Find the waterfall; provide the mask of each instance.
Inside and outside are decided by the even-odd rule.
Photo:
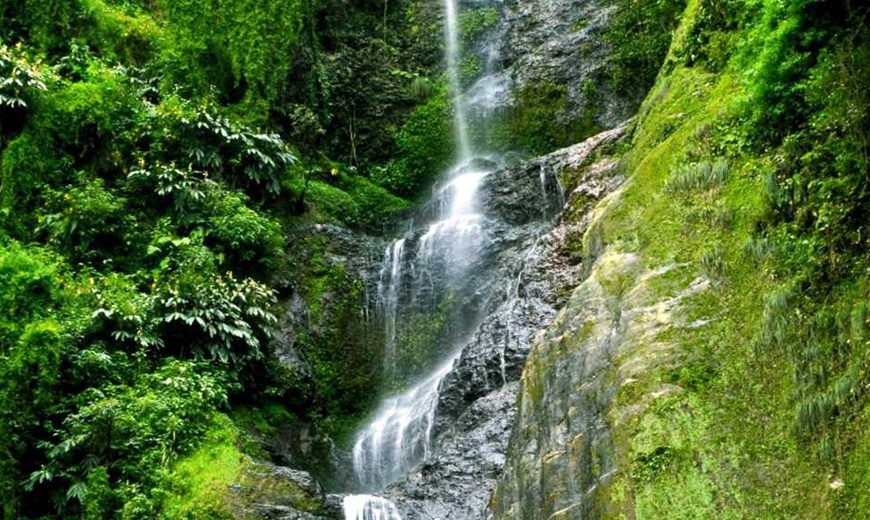
[[[416,254],[404,252],[408,238],[403,237],[387,247],[381,269],[378,292],[386,330],[386,356],[394,356],[397,348],[397,318],[402,301],[401,286],[406,283],[412,293],[424,287],[428,289],[426,278],[439,267],[448,281],[461,280],[484,238],[484,216],[478,212],[476,196],[482,181],[492,171],[484,167],[488,161],[469,159],[450,170],[444,183],[434,191],[435,207],[440,208],[437,217],[416,240]],[[405,392],[385,399],[374,418],[358,433],[353,451],[354,471],[360,487],[367,491],[377,491],[396,481],[429,455],[440,382],[449,373],[460,352],[455,348],[450,356],[432,372]],[[403,261],[410,264],[411,270],[402,269]]]
[[[354,446],[353,459],[356,475],[364,489],[371,490],[381,489],[404,475],[412,463],[423,460],[428,456],[438,394],[438,385],[452,367],[455,358],[451,358],[426,379],[405,393],[390,398],[385,401],[374,420],[359,436]]]
[[[391,383],[394,375],[397,352],[401,347],[400,320],[407,305],[419,304],[423,294],[460,287],[470,266],[478,256],[486,237],[486,217],[479,212],[477,194],[484,180],[499,163],[490,157],[475,157],[470,146],[458,70],[459,43],[455,0],[445,0],[445,41],[447,73],[453,99],[456,164],[445,173],[444,181],[435,188],[428,207],[435,208],[435,218],[422,228],[412,229],[386,248],[378,279],[377,304],[385,325],[385,371]],[[446,345],[448,353],[437,367],[403,392],[386,398],[372,418],[357,434],[353,450],[353,465],[358,487],[365,492],[382,491],[429,457],[440,385],[461,353],[459,345]],[[346,520],[399,520],[400,516],[395,506],[386,499],[370,495],[351,495],[344,499]],[[483,88],[485,97],[491,89],[504,87],[496,82]]]

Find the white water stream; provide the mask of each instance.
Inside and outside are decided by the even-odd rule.
[[[456,142],[456,164],[447,174],[444,183],[433,192],[433,201],[438,209],[436,218],[416,241],[409,240],[413,233],[397,240],[386,248],[378,282],[378,307],[385,321],[385,374],[389,379],[395,374],[397,349],[401,348],[397,321],[401,315],[403,289],[413,293],[425,285],[423,273],[430,272],[436,263],[442,268],[448,280],[460,277],[480,252],[480,246],[485,236],[485,219],[478,209],[478,191],[485,177],[491,172],[490,161],[474,157],[469,140],[465,111],[461,97],[458,68],[459,50],[456,0],[445,0],[445,43],[448,78],[454,101],[454,127]],[[403,393],[386,398],[374,416],[357,435],[353,451],[353,468],[359,487],[368,492],[378,492],[400,479],[429,456],[440,384],[461,353],[457,349],[432,371]],[[345,520],[401,520],[396,507],[386,499],[370,495],[351,495],[344,499]],[[488,90],[505,89],[504,81],[489,81],[476,84],[474,95],[484,98],[496,96]]]

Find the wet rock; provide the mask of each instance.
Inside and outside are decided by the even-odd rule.
[[[614,176],[608,168],[585,169],[579,179],[577,174],[585,164],[594,150],[611,145],[621,139],[633,121],[629,120],[608,131],[602,132],[582,142],[506,168],[487,177],[481,193],[481,205],[487,214],[492,215],[512,226],[520,226],[534,220],[551,218],[560,214],[565,207],[568,195],[565,191],[568,187],[574,192],[587,194],[595,201],[614,189]],[[577,208],[574,200],[571,205],[573,212],[588,211],[588,206]],[[616,166],[611,162],[607,166]],[[563,177],[571,182],[566,183]]]
[[[388,496],[396,502],[405,520],[456,519],[475,519],[484,508],[491,492],[492,485],[500,474],[504,463],[504,450],[513,416],[518,384],[513,382],[477,400],[450,424],[450,428],[442,432],[435,450],[436,455],[429,459],[420,470],[389,490]]]
[[[269,344],[274,356],[287,369],[299,391],[288,392],[290,400],[288,406],[303,409],[311,404],[307,401],[313,393],[313,383],[308,362],[309,354],[306,350],[317,344],[347,344],[348,350],[363,352],[359,345],[369,348],[379,344],[380,327],[372,323],[373,313],[370,298],[384,244],[382,239],[374,238],[332,225],[310,224],[294,228],[287,237],[287,256],[297,264],[294,278],[286,281],[279,307],[276,333]],[[313,438],[309,425],[300,420],[284,426],[269,438],[260,439],[274,461],[291,466],[305,468],[317,472],[319,478],[331,478],[343,468],[343,464],[333,465],[325,453],[329,439]],[[359,294],[349,294],[348,287],[363,287]]]
[[[288,237],[288,255],[310,271],[314,265],[321,273],[338,266],[353,280],[368,282],[375,278],[374,271],[383,249],[383,240],[352,232],[336,226],[317,224],[297,227]],[[304,350],[300,343],[300,338],[320,334],[323,323],[329,322],[330,305],[339,303],[345,295],[333,294],[327,291],[319,296],[321,315],[316,319],[311,316],[309,303],[305,301],[304,280],[291,280],[289,293],[280,303],[281,309],[275,335],[270,344],[276,358],[285,366],[295,371],[299,377],[305,379],[309,377],[310,371],[306,362]],[[367,301],[359,301],[360,309],[367,310]],[[302,276],[308,274],[303,269]]]

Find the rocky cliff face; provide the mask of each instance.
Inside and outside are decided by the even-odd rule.
[[[625,434],[627,427],[658,401],[683,390],[679,385],[663,381],[642,388],[640,395],[621,402],[619,397],[631,394],[652,371],[675,363],[682,355],[678,346],[660,337],[670,329],[705,327],[706,319],[688,316],[686,306],[710,287],[710,281],[700,276],[685,284],[685,265],[669,264],[650,269],[638,256],[608,248],[594,264],[590,275],[575,291],[552,325],[538,336],[523,374],[517,414],[504,475],[492,499],[489,518],[502,519],[548,518],[553,519],[588,518],[619,515],[619,511],[608,511],[609,494],[619,492],[610,486],[618,472],[628,469],[622,464],[627,456],[616,436]]]
[[[419,469],[392,487],[387,494],[397,503],[405,519],[448,518],[476,518],[482,514],[492,489],[504,466],[508,435],[514,417],[519,377],[536,332],[549,323],[566,300],[568,289],[580,282],[583,264],[572,251],[591,220],[587,211],[619,185],[622,179],[611,160],[589,161],[594,151],[605,150],[622,136],[626,128],[620,127],[582,143],[492,174],[482,189],[482,200],[503,223],[496,248],[500,261],[491,265],[510,275],[498,277],[508,281],[490,304],[491,309],[442,383],[436,417],[436,439],[432,455]],[[573,179],[573,189],[568,195],[568,205],[575,210],[562,219],[561,212],[565,200],[561,185],[562,179]],[[554,227],[541,226],[554,218]]]
[[[608,45],[600,38],[608,23],[614,5],[602,0],[545,0],[530,2],[517,1],[505,3],[504,20],[505,25],[504,54],[516,90],[537,83],[564,85],[567,90],[567,109],[560,124],[585,117],[587,111],[594,114],[595,121],[604,128],[612,128],[631,115],[633,107],[608,87],[609,80],[606,73],[610,54]]]

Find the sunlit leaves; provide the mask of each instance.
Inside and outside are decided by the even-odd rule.
[[[208,177],[206,173],[189,168],[185,170],[177,168],[172,164],[157,163],[153,165],[148,165],[142,160],[136,168],[130,171],[128,177],[131,181],[146,183],[152,187],[158,196],[171,198],[174,211],[182,217],[205,199],[207,191],[214,188],[217,184]]]
[[[13,108],[22,108],[27,106],[25,99],[26,93],[29,89],[40,90],[46,90],[46,74],[39,62],[31,60],[26,56],[20,46],[10,47],[0,44],[0,106],[5,106]]]
[[[288,167],[296,162],[296,158],[289,147],[277,134],[261,133],[241,125],[230,119],[204,111],[199,111],[191,118],[182,118],[182,122],[190,133],[186,154],[193,165],[200,168],[223,173],[226,180],[232,184],[235,179],[227,178],[226,173],[235,172],[242,175],[245,181],[257,185],[264,185],[269,192],[276,194],[280,189],[280,176]]]
[[[236,363],[246,357],[258,358],[262,356],[261,348],[261,337],[270,337],[277,319],[268,309],[275,301],[274,292],[264,285],[250,279],[238,281],[230,273],[225,276],[215,276],[195,294],[184,294],[176,288],[170,288],[168,294],[159,298],[159,303],[164,312],[163,323],[179,326],[199,333],[200,341],[195,341],[191,347],[197,357],[216,359],[223,363]]]

